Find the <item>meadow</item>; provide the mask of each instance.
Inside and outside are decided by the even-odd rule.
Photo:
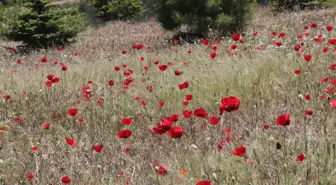
[[[249,26],[247,31],[219,39],[203,38],[196,44],[189,44],[182,41],[166,42],[172,33],[163,30],[158,23],[150,21],[135,23],[115,22],[96,28],[90,28],[79,36],[72,46],[31,52],[28,48],[16,48],[18,43],[1,41],[0,70],[0,121],[2,125],[0,135],[0,185],[31,184],[122,185],[184,185],[277,184],[281,185],[336,184],[336,97],[335,93],[336,79],[336,22],[335,9],[282,13],[275,16],[268,10],[261,9]]]

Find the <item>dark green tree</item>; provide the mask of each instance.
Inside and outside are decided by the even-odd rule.
[[[24,8],[9,19],[4,22],[4,26],[1,27],[1,31],[3,36],[11,40],[18,41],[22,41],[27,44],[33,47],[46,47],[54,45],[61,45],[66,43],[66,39],[75,37],[78,33],[84,29],[86,24],[85,20],[85,16],[78,12],[78,8],[74,7],[66,8],[55,6],[51,4],[51,0],[26,0],[23,6]]]
[[[253,11],[255,7],[255,0],[182,0],[158,0],[158,19],[162,24],[163,27],[167,29],[174,29],[178,27],[183,24],[187,24],[192,32],[198,32],[207,33],[211,29],[217,30],[219,33],[224,34],[235,32],[244,29],[249,19],[252,15]]]
[[[96,8],[98,17],[102,18],[104,20],[125,20],[130,19],[141,16],[144,10],[142,5],[142,1],[140,0],[89,0],[89,5],[95,8]]]

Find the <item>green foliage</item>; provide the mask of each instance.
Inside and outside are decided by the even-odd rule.
[[[293,11],[294,10],[313,9],[327,7],[335,6],[336,4],[336,0],[273,0],[269,1],[271,2],[272,9],[279,12],[287,10]]]
[[[158,0],[158,19],[162,24],[164,28],[169,29],[174,29],[183,24],[187,24],[193,32],[198,32],[207,33],[210,28],[218,31],[219,33],[224,34],[230,33],[242,30],[244,29],[246,25],[248,20],[252,17],[253,10],[255,7],[255,0],[234,0],[236,1],[228,0],[182,0],[184,1],[176,0]]]
[[[326,8],[329,7],[335,7],[336,5],[336,0],[326,0],[322,2],[321,1],[321,5]]]
[[[144,11],[141,0],[89,0],[89,5],[97,9],[97,16],[105,20],[125,20],[134,18],[142,15],[143,11]]]
[[[144,16],[147,17],[154,16],[156,14],[157,6],[157,0],[142,0],[144,9]]]
[[[8,6],[19,6],[23,4],[25,0],[5,0],[5,5]]]
[[[84,29],[85,25],[85,19],[83,15],[79,13],[76,7],[67,8],[63,8],[51,5],[51,0],[28,0],[23,5],[24,9],[19,11],[5,20],[1,28],[1,32],[3,36],[11,40],[18,41],[22,41],[34,47],[45,47],[53,45],[61,45],[65,43],[67,39],[75,37],[80,31]]]

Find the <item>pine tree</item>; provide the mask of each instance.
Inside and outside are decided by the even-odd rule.
[[[95,8],[96,8],[98,17],[103,19],[107,21],[112,20],[126,20],[131,19],[135,17],[139,17],[143,12],[144,11],[141,0],[89,0],[89,5]]]
[[[51,0],[26,0],[23,5],[24,9],[16,14],[12,19],[8,20],[3,28],[2,32],[5,37],[11,40],[18,41],[22,41],[28,44],[33,47],[46,47],[54,45],[61,45],[65,43],[66,39],[75,37],[80,31],[84,29],[85,25],[85,16],[79,13],[77,7],[65,8],[59,7],[51,5]]]
[[[162,24],[163,27],[167,29],[174,29],[183,24],[187,24],[192,32],[203,33],[207,33],[211,29],[216,30],[222,34],[226,34],[231,33],[238,31],[243,30],[252,14],[255,6],[255,0],[234,0],[236,1],[228,0],[178,0],[158,0],[158,19]]]

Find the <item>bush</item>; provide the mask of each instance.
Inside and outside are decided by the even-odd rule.
[[[157,6],[156,8],[157,4],[156,5],[157,1],[158,0],[142,0],[142,2],[144,9],[144,16],[147,18],[155,15],[156,14]]]
[[[167,29],[174,29],[178,27],[183,24],[188,24],[192,32],[198,32],[207,33],[210,28],[216,30],[221,34],[226,34],[236,32],[244,29],[249,19],[252,15],[253,9],[255,4],[255,0],[234,0],[236,1],[228,0],[182,0],[184,1],[176,0],[158,0],[158,19],[162,24],[163,27]]]
[[[22,41],[32,47],[47,47],[53,45],[61,45],[65,43],[67,39],[75,37],[78,33],[84,29],[85,23],[85,19],[83,15],[79,13],[77,8],[73,7],[69,8],[63,8],[51,5],[51,0],[26,0],[23,5],[24,9],[20,11],[10,18],[6,20],[3,24],[1,32],[3,36],[11,40],[18,41]]]
[[[291,11],[296,10],[310,9],[314,9],[328,7],[335,6],[336,4],[336,0],[271,0],[271,4],[273,11],[281,12],[287,10]]]
[[[97,16],[105,20],[124,20],[131,19],[136,17],[141,16],[144,10],[142,6],[142,1],[140,0],[89,0],[89,5],[97,9]]]

